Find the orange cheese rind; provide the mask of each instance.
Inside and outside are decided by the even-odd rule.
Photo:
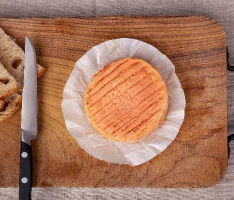
[[[168,93],[166,85],[158,71],[145,61],[137,58],[127,58],[115,61],[105,67],[92,77],[93,78],[86,91],[84,100],[85,102],[85,110],[90,121],[97,131],[106,138],[109,139],[121,142],[132,143],[141,140],[150,134],[154,130],[160,126],[166,117],[168,106]]]

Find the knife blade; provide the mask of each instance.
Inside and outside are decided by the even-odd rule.
[[[21,122],[21,139],[20,162],[20,169],[19,192],[19,200],[27,200],[31,199],[32,175],[32,160],[31,141],[37,137],[37,131],[38,127],[37,120],[38,105],[37,104],[37,68],[36,55],[34,47],[32,43],[28,37],[26,37],[25,42],[25,51],[24,70],[24,74],[23,97],[22,105]]]

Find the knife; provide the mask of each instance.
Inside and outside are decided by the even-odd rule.
[[[28,37],[26,37],[25,44],[25,50],[24,73],[24,78],[23,95],[21,119],[21,139],[20,162],[20,168],[19,191],[19,200],[31,200],[32,176],[32,155],[31,140],[36,139],[38,130],[37,117],[38,108],[37,101],[37,67],[36,56],[34,47],[32,43]]]

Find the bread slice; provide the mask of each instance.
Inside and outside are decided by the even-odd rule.
[[[2,28],[0,28],[0,61],[11,75],[15,78],[18,83],[22,85],[23,84],[24,58],[24,51],[17,45],[13,39],[6,34]],[[44,70],[44,68],[39,65],[38,66],[38,73],[39,77],[41,76]]]
[[[22,101],[22,95],[18,94],[19,93],[15,93],[11,95],[5,98],[4,97],[4,103],[3,107],[0,112],[0,121],[2,121],[8,118],[13,114],[20,108]],[[0,100],[1,103],[3,100]]]
[[[0,28],[0,61],[15,80],[16,82],[19,86],[17,89],[21,86],[23,85],[24,65],[24,51],[16,44],[14,40],[10,37]],[[17,92],[10,95],[2,99],[0,99],[0,121],[2,121],[8,118],[13,114],[20,108],[22,101],[22,91],[20,88]],[[45,70],[42,66],[38,65],[37,64],[38,70],[38,78],[40,78]],[[0,85],[0,92],[2,87]]]
[[[0,98],[3,98],[10,95],[11,94],[17,91],[19,87],[19,85],[13,76],[9,74],[7,70],[5,69],[1,63],[0,64]]]
[[[16,112],[20,107],[22,103],[22,88],[19,88],[17,92],[10,95],[2,99],[0,99],[0,122],[8,118]],[[46,69],[39,65],[38,66],[38,78],[40,78],[45,70]]]

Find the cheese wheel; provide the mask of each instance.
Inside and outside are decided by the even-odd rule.
[[[145,61],[137,58],[126,58],[113,62],[105,67],[96,74],[94,76],[86,91],[85,98],[85,107],[88,118],[98,132],[106,138],[121,142],[136,142],[144,138],[161,125],[166,116],[168,105],[168,94],[166,85],[158,71]]]

